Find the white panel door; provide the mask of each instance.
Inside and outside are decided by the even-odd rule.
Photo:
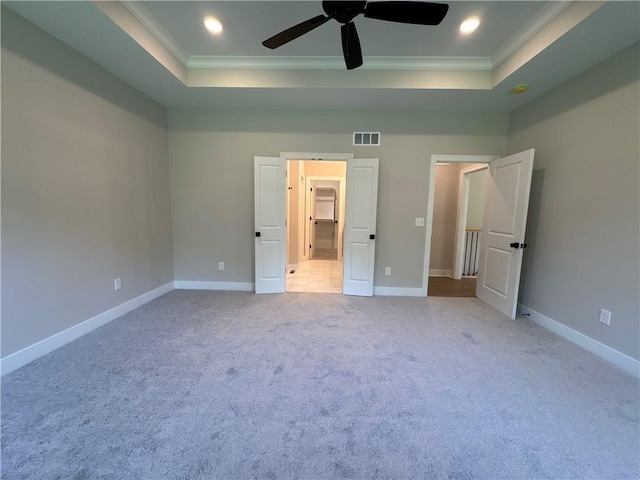
[[[480,241],[481,245],[476,292],[477,297],[511,318],[515,319],[523,251],[525,245],[525,233],[534,155],[534,150],[532,149],[490,162],[482,232]]]
[[[255,293],[284,293],[286,286],[286,201],[285,190],[286,160],[281,158],[259,157],[254,157],[255,221]]]
[[[315,185],[312,180],[310,183],[310,211],[309,224],[310,234],[309,255],[309,259],[313,259],[315,256],[317,223],[316,218],[316,189]]]
[[[376,219],[378,178],[378,159],[351,159],[347,161],[346,188],[346,211],[344,241],[343,295],[373,296],[373,283],[375,252]]]

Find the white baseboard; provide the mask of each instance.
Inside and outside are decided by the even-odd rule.
[[[175,288],[178,289],[201,290],[210,290],[233,291],[255,291],[254,283],[250,282],[226,282],[204,281],[175,281]]]
[[[171,282],[139,296],[111,309],[27,347],[4,358],[0,359],[0,371],[3,376],[57,349],[145,304],[173,290],[175,282]]]
[[[373,292],[374,296],[386,296],[421,297],[426,297],[427,295],[426,289],[418,287],[374,287]]]
[[[634,359],[612,348],[565,325],[523,305],[518,304],[520,315],[527,314],[529,319],[566,339],[575,344],[593,353],[637,378],[640,378],[640,361]]]
[[[452,277],[452,270],[442,269],[429,269],[429,276],[434,277]]]

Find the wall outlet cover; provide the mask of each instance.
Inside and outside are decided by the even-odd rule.
[[[609,326],[610,325],[611,317],[611,311],[606,310],[601,308],[599,320],[602,324]]]

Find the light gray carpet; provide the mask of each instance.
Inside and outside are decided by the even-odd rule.
[[[527,321],[509,321],[476,299],[422,298],[357,298],[320,294],[253,295],[249,293],[174,291],[29,365],[5,377],[2,383],[2,475],[8,479],[329,479],[338,478],[441,479],[554,478],[629,479],[639,477],[639,382],[585,351]]]

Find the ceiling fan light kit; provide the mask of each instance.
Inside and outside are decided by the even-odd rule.
[[[449,8],[447,4],[413,1],[382,1],[378,2],[356,1],[334,1],[324,0],[321,5],[326,15],[319,15],[283,31],[264,41],[263,45],[268,48],[275,49],[294,40],[333,19],[342,24],[341,29],[342,45],[346,68],[350,70],[357,68],[363,64],[362,52],[359,38],[353,18],[364,13],[365,18],[408,24],[436,26],[440,24],[444,18]]]

